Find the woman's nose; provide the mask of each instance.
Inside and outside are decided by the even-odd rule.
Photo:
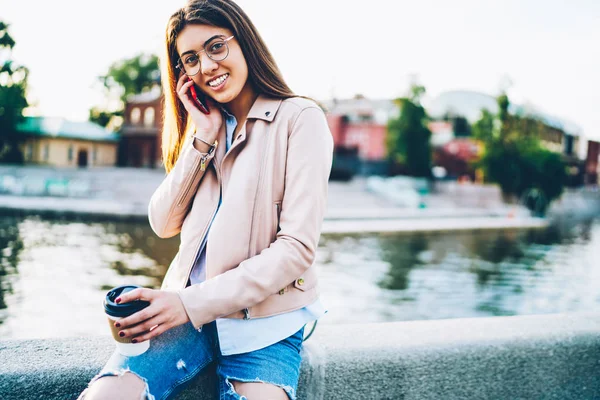
[[[218,63],[213,60],[204,52],[201,55],[201,69],[203,74],[208,74],[212,71],[216,70],[218,67]]]

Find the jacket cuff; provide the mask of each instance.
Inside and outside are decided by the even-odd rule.
[[[181,304],[183,304],[183,308],[185,309],[186,314],[187,314],[191,324],[195,327],[193,328],[199,332],[202,332],[202,328],[203,324],[200,324],[194,321],[191,311],[186,304],[184,300],[185,296],[182,295],[183,289],[177,291],[177,295],[179,296],[179,300],[181,300]]]
[[[188,288],[178,290],[177,292],[187,314],[190,321],[194,327],[198,332],[201,332],[203,324],[195,318],[194,314],[192,311],[192,307],[187,304],[188,300],[187,295],[191,289],[192,286],[186,287]]]

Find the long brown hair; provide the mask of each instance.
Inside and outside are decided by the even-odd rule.
[[[190,121],[187,112],[175,93],[178,74],[176,67],[179,56],[176,47],[176,40],[179,33],[189,24],[204,24],[229,29],[235,36],[240,46],[248,66],[248,79],[256,92],[274,98],[288,98],[296,96],[285,82],[272,56],[257,30],[247,15],[237,4],[230,0],[190,0],[186,5],[171,16],[167,24],[164,60],[161,63],[161,73],[164,98],[164,114],[162,136],[162,153],[163,161],[167,174],[173,168],[185,139],[185,135],[190,127]]]

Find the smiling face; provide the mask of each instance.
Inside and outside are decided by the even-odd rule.
[[[229,53],[223,61],[214,61],[203,51],[198,54],[200,61],[200,71],[195,75],[190,77],[201,90],[218,103],[225,104],[234,100],[248,86],[248,66],[238,42],[235,37],[227,42]],[[178,35],[176,41],[176,48],[178,53],[183,61],[203,49],[206,44],[211,43],[211,48],[215,38],[224,40],[234,35],[230,30],[209,25],[189,24]]]

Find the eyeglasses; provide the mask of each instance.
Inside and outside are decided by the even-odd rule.
[[[224,39],[219,38],[214,39],[205,45],[204,48],[196,53],[191,53],[183,55],[178,61],[176,67],[183,71],[188,76],[195,76],[200,70],[200,54],[204,51],[210,59],[216,62],[225,60],[229,54],[229,50],[227,42],[234,38],[233,36]]]

